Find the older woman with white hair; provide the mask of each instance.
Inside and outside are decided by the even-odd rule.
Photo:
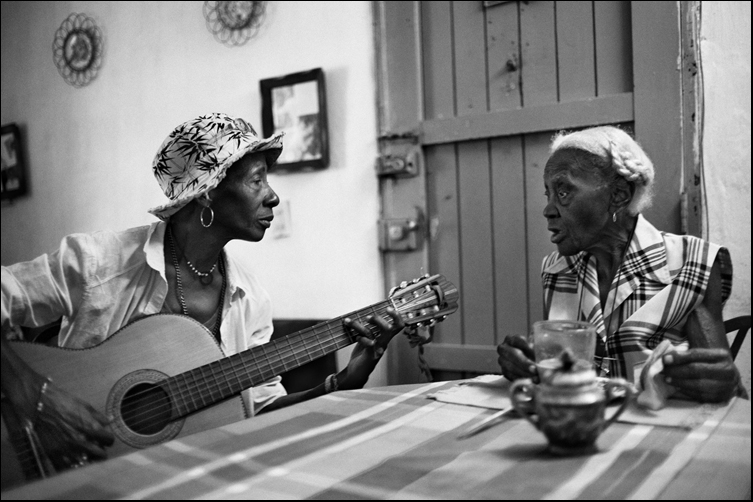
[[[632,381],[634,369],[639,368],[663,340],[669,340],[675,349],[663,357],[665,381],[686,397],[700,402],[716,402],[728,400],[739,387],[739,374],[733,362],[723,326],[722,306],[731,293],[732,267],[729,252],[724,248],[692,236],[679,236],[657,230],[641,213],[652,203],[654,171],[652,162],[636,141],[618,127],[604,126],[554,136],[544,174],[546,204],[543,213],[557,251],[544,258],[542,266],[545,318],[587,321],[596,327],[597,341],[595,366],[604,377],[623,377]],[[509,336],[498,347],[499,363],[507,379],[537,377],[532,348],[522,336]]]

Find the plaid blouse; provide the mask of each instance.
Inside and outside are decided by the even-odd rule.
[[[722,277],[722,303],[730,297],[732,284],[732,264],[728,249],[692,236],[681,236],[659,231],[639,214],[634,234],[625,258],[614,278],[604,307],[600,301],[595,257],[585,251],[566,258],[555,251],[543,259],[542,275],[544,294],[544,311],[546,319],[585,320],[594,325],[605,350],[603,367],[610,377],[623,377],[633,382],[633,368],[643,363],[662,340],[667,339],[677,346],[689,346],[683,329],[690,313],[702,303],[709,280],[712,265],[718,258]],[[610,324],[608,333],[605,324],[605,317]]]

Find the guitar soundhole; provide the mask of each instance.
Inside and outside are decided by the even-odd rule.
[[[124,394],[121,404],[121,416],[124,423],[133,431],[139,434],[146,435],[156,434],[163,430],[170,422],[171,406],[168,395],[160,386],[147,383],[140,383],[131,388]]]

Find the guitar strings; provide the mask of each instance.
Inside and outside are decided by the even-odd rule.
[[[240,383],[239,368],[243,376],[256,373],[262,382],[288,370],[288,362],[298,363],[298,355],[310,353],[305,346],[301,349],[293,348],[285,337],[274,341],[273,345],[285,345],[280,342],[287,342],[287,347],[270,347],[281,355],[276,361],[270,361],[266,349],[269,344],[258,346],[228,358],[231,362],[226,369],[222,369],[221,376],[225,378],[226,383],[225,388],[229,391],[233,388],[228,379],[234,378]],[[212,385],[211,380],[216,382],[217,378],[212,368],[210,376],[205,375],[203,370],[218,363],[214,362],[154,383],[163,387],[169,393],[171,388],[177,392],[172,394],[181,399],[183,403],[175,403],[176,407],[194,408],[197,410],[214,403],[222,398],[223,391],[218,384]],[[345,346],[355,343],[352,337],[340,322],[346,317],[353,317],[362,311],[358,311],[299,332],[302,342],[309,342],[315,340],[325,354],[345,340],[349,342]],[[153,414],[171,409],[174,405],[168,400],[158,405],[136,405],[128,416],[134,420],[143,419]],[[248,369],[245,359],[235,357],[255,349],[259,353],[254,355],[263,357],[263,361],[253,360],[257,367],[253,370]],[[385,304],[377,309],[372,306],[371,311],[362,315],[373,315],[382,316],[389,305]],[[366,327],[372,335],[379,332],[379,328],[371,323],[365,322]],[[150,391],[140,391],[129,397],[134,398],[142,397]],[[251,387],[256,383],[251,378],[241,390]],[[329,334],[330,338],[322,343],[320,337],[324,334]],[[342,333],[333,336],[331,331],[341,329]],[[317,332],[316,328],[326,328],[327,332]],[[219,398],[214,398],[215,390],[221,394]],[[330,324],[336,324],[338,327],[326,327]],[[238,392],[229,392],[229,395],[237,394]],[[208,393],[207,403],[203,402]],[[308,362],[315,359],[309,357]],[[199,407],[194,404],[200,402]]]
[[[159,383],[167,386],[169,392],[171,383],[173,383],[178,396],[183,400],[184,407],[190,407],[186,395],[191,399],[190,405],[198,409],[205,406],[204,397],[209,390],[209,405],[222,398],[223,390],[217,382],[214,372],[214,362],[164,380]],[[258,381],[262,382],[288,370],[287,363],[291,361],[298,365],[298,355],[305,352],[306,358],[304,363],[316,359],[309,356],[309,351],[305,343],[302,350],[297,350],[291,347],[289,337],[272,342],[274,346],[264,345],[249,350],[259,349],[257,356],[263,356],[264,362],[257,359],[253,361],[257,365],[256,373],[262,378]],[[228,397],[254,385],[253,377],[247,378],[247,382],[240,385],[240,391],[233,391],[232,386],[226,375],[231,372],[239,384],[240,382],[236,361],[240,362],[245,377],[249,372],[245,358],[241,357],[231,360],[230,369],[218,368],[225,379],[225,388],[227,389]],[[388,306],[388,302],[383,302],[377,313],[377,304],[314,327],[300,333],[307,333],[306,337],[298,335],[303,343],[314,338],[319,339],[323,332],[317,333],[315,329],[333,324],[337,321],[349,316],[356,317],[364,312],[376,315],[382,315]],[[413,297],[409,297],[411,301],[405,301],[401,308],[419,306],[428,297],[420,295]],[[268,347],[283,355],[276,361],[270,361],[265,347]],[[374,329],[379,330],[375,325],[367,322],[366,325],[369,332],[373,334]],[[211,385],[213,381],[220,395],[219,399],[214,397],[214,390]],[[201,406],[195,407],[195,399],[197,395],[201,401]],[[209,380],[204,373],[205,368],[211,371],[211,377]],[[325,347],[327,351],[338,343],[333,337],[334,343]],[[159,406],[159,408],[170,407],[172,405],[168,402]],[[284,350],[281,347],[283,341],[289,345]],[[353,342],[352,337],[347,337],[348,345]],[[149,407],[145,413],[153,411],[155,407]],[[321,350],[322,345],[321,340],[317,340]],[[183,378],[182,383],[178,377]],[[427,295],[433,299],[433,295]],[[333,328],[327,328],[329,332]],[[372,312],[367,312],[370,308]],[[269,376],[264,375],[269,372]]]
[[[174,383],[173,394],[181,399],[184,408],[195,408],[180,414],[181,416],[214,403],[225,397],[229,397],[281,373],[299,366],[298,355],[305,353],[307,359],[304,364],[319,357],[311,358],[305,342],[302,349],[295,349],[290,344],[290,339],[286,337],[264,345],[255,347],[248,350],[257,350],[264,360],[255,359],[253,362],[258,366],[254,371],[248,371],[247,362],[243,357],[237,358],[238,354],[228,357],[232,358],[229,370],[221,368],[221,376],[225,377],[225,388],[228,394],[223,397],[223,390],[218,383],[212,365],[218,365],[214,362],[158,382],[158,384],[166,385],[169,394],[170,383]],[[382,316],[390,305],[387,301],[354,312],[302,331],[297,334],[303,342],[315,339],[325,355],[340,343],[331,333],[334,328],[327,325],[334,325],[345,332],[345,336],[340,336],[339,339],[348,341],[343,347],[354,343],[353,339],[342,326],[342,318],[364,315]],[[241,366],[243,376],[255,373],[260,377],[257,383],[248,378],[246,383],[240,385],[240,390],[233,390],[227,374],[232,373],[234,378],[240,383],[237,366]],[[164,411],[173,407],[171,402],[164,402],[156,407],[141,405],[133,410],[140,409],[133,417],[143,418],[144,414],[149,414],[155,411]],[[400,308],[421,306],[423,297],[420,295],[402,304]],[[326,332],[317,332],[317,328],[326,328],[332,342],[325,341],[324,350],[320,337]],[[283,355],[270,363],[266,348],[270,348]],[[374,324],[361,320],[373,336],[381,330]],[[214,382],[220,397],[215,398],[211,382]],[[208,368],[212,372],[209,379],[203,372]],[[281,342],[287,342],[288,348],[280,349]],[[293,368],[286,367],[289,361],[296,362]],[[208,403],[203,402],[208,390]],[[196,407],[197,396],[201,403]],[[176,407],[180,407],[181,403],[176,403]],[[178,377],[182,378],[182,383]]]

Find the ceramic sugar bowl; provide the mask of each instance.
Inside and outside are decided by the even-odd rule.
[[[571,352],[567,349],[560,358],[559,363],[546,382],[536,385],[529,379],[515,381],[511,387],[511,400],[515,409],[547,437],[550,451],[559,454],[578,454],[596,451],[595,443],[599,435],[611,425],[625,409],[633,397],[632,385],[623,379],[609,379],[604,382],[599,380],[589,361],[574,360]],[[605,415],[606,405],[620,392],[624,392],[624,398],[618,409],[607,419]]]

